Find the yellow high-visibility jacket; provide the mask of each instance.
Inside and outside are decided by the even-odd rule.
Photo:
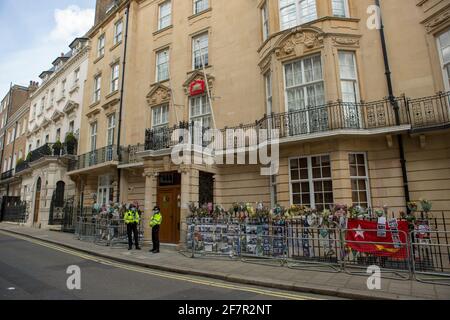
[[[125,225],[126,224],[135,223],[139,224],[140,220],[139,213],[136,211],[129,210],[125,213],[124,218]]]
[[[162,217],[161,213],[157,213],[153,215],[150,221],[150,227],[152,227],[152,228],[157,225],[161,225],[162,221]]]

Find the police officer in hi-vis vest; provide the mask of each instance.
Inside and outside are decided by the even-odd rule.
[[[132,238],[132,233],[134,234],[134,238],[136,250],[141,250],[138,239],[139,239],[138,231],[138,227],[140,220],[139,214],[137,210],[137,208],[133,203],[131,206],[130,204],[130,209],[125,213],[124,218],[125,223],[127,227],[128,240],[129,246],[128,250],[131,250],[132,248],[133,243]]]
[[[159,253],[160,247],[159,236],[160,226],[162,222],[162,215],[158,206],[155,206],[153,210],[153,215],[150,221],[150,226],[152,229],[152,237],[153,249],[149,252],[155,253]]]

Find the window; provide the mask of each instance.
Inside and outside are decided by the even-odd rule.
[[[209,48],[208,50],[209,42],[209,37],[207,32],[203,34],[193,38],[193,68],[196,69],[202,68],[204,66],[208,66],[209,62]]]
[[[111,67],[111,92],[114,92],[118,90],[119,88],[119,70],[120,70],[118,62]]]
[[[267,114],[269,117],[272,113],[272,78],[270,70],[264,77],[265,78],[266,96],[266,106]]]
[[[74,82],[75,84],[78,83],[80,75],[80,70],[79,68],[75,70],[74,73]]]
[[[93,101],[94,103],[100,101],[101,89],[101,75],[99,75],[95,77],[94,82],[94,90]]]
[[[105,35],[103,34],[98,38],[97,51],[97,57],[101,57],[104,56],[105,50]]]
[[[59,127],[56,131],[56,137],[55,142],[61,141],[61,130]]]
[[[122,20],[118,22],[117,22],[114,27],[114,40],[113,44],[115,45],[121,42],[122,40],[123,27],[123,23]]]
[[[446,91],[450,91],[450,30],[448,30],[448,31],[439,36],[438,41],[440,52],[441,62],[443,70],[444,82],[445,89]]]
[[[114,141],[115,125],[115,114],[111,114],[113,115],[108,116],[108,120],[107,139],[107,145],[110,146],[114,145]]]
[[[36,143],[36,148],[39,148],[40,146],[40,139],[38,139]]]
[[[263,41],[267,40],[269,36],[269,20],[268,5],[268,1],[266,0],[261,10],[262,14],[262,18],[263,36]]]
[[[159,21],[158,30],[164,29],[165,28],[171,25],[171,1],[167,1],[159,5]]]
[[[209,8],[209,5],[208,0],[194,0],[194,14],[197,14],[203,11],[204,11]]]
[[[290,169],[291,199],[291,203],[297,205],[304,205],[321,211],[325,209],[329,209],[334,203],[333,192],[333,186],[331,176],[331,164],[329,155],[325,155],[321,156],[315,156],[290,159]]]
[[[333,15],[337,17],[349,17],[349,11],[348,4],[348,0],[330,0],[332,1],[332,5]]]
[[[324,89],[324,85],[322,73],[321,56],[313,56],[287,64],[285,66],[285,77],[286,93],[288,110],[304,110],[312,106],[319,106],[325,104]]]
[[[45,144],[48,144],[49,142],[49,137],[48,133],[45,137]]]
[[[61,97],[65,97],[66,85],[66,80],[65,78],[62,82],[61,87]]]
[[[41,103],[39,113],[40,116],[43,112],[45,103],[45,97],[42,97],[41,99]]]
[[[103,176],[99,176],[97,199],[97,204],[98,204],[102,205],[107,204],[113,201],[113,188],[111,184],[111,177],[107,175]]]
[[[166,104],[165,105],[159,106],[152,108],[152,128],[156,128],[167,127],[167,126],[169,122],[168,116],[169,110],[169,106],[170,105]]]
[[[311,21],[317,19],[316,0],[280,0],[280,26],[281,30],[285,30]]]
[[[96,150],[97,136],[97,122],[95,122],[91,124],[91,138],[90,142],[91,146],[91,151],[95,151]]]
[[[201,96],[193,97],[190,100],[190,118],[194,125],[205,128],[211,128],[212,122],[210,106],[208,102],[208,97],[205,95]]]
[[[69,126],[69,131],[67,132],[73,133],[74,131],[74,121],[72,121],[74,120],[70,121]]]
[[[53,106],[54,102],[54,97],[55,89],[52,89],[50,92],[50,106]]]
[[[157,75],[156,74],[157,82],[159,82],[164,81],[169,79],[169,51],[170,50],[166,49],[157,53],[156,65],[156,69]]]
[[[357,76],[355,56],[354,52],[343,51],[339,51],[339,60],[340,72],[341,84],[342,98],[343,102],[354,103],[358,102],[359,98],[358,81]]]
[[[366,154],[364,153],[349,153],[350,176],[352,189],[352,199],[353,205],[358,205],[365,208],[370,208],[369,182],[368,171],[367,167]]]

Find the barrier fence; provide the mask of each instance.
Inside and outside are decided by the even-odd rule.
[[[379,267],[383,277],[402,280],[416,279],[418,281],[450,285],[450,248],[449,244],[450,232],[445,230],[447,225],[439,223],[438,218],[418,221],[402,228],[398,227],[401,220],[388,219],[389,223],[395,223],[386,229],[366,229],[334,224],[330,226],[310,226],[303,220],[273,221],[265,220],[247,221],[243,222],[238,219],[218,220],[211,218],[189,218],[186,241],[187,248],[192,258],[209,257],[232,259],[250,263],[266,264],[297,269],[330,272],[343,272],[354,275],[367,275],[367,269],[370,265]]]
[[[111,247],[115,246],[128,245],[127,227],[123,220],[124,219],[110,218],[103,218],[105,217],[98,218],[94,216],[78,216],[75,223],[75,237],[80,240],[85,241],[93,242],[99,245],[109,246]],[[144,231],[141,223],[138,227],[139,240],[141,241],[144,237]]]

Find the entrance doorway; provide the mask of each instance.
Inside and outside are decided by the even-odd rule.
[[[34,214],[33,219],[33,224],[36,224],[38,221],[39,215],[40,201],[41,189],[41,185],[42,183],[41,178],[38,178],[36,185],[35,198]]]
[[[170,243],[175,244],[179,243],[180,237],[180,210],[181,204],[180,200],[181,192],[181,175],[176,172],[171,172],[169,173],[161,173],[158,180],[157,201],[163,216],[163,220],[160,231],[160,241],[164,243]]]

